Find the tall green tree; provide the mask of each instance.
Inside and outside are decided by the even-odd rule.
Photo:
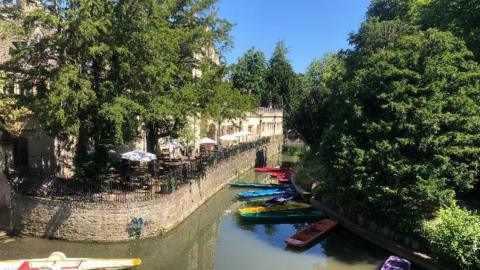
[[[408,19],[411,14],[411,11],[413,3],[419,0],[373,0],[370,5],[367,11],[367,18],[372,18],[376,17],[380,20],[387,20],[404,19],[404,20]]]
[[[232,119],[245,116],[246,111],[251,111],[254,107],[256,98],[253,96],[243,94],[239,89],[234,88],[232,82],[225,80],[227,69],[223,66],[209,66],[209,68],[205,69],[201,79],[198,83],[198,87],[203,90],[199,97],[201,106],[204,107],[203,112],[204,116],[212,118],[218,123],[220,123],[228,119]]]
[[[36,9],[28,12],[22,12],[9,7],[8,16],[1,17],[6,21],[18,20],[18,41],[12,51],[10,60],[1,67],[6,73],[12,89],[15,85],[34,101],[32,108],[42,125],[51,135],[75,141],[77,177],[90,179],[102,174],[108,165],[107,152],[117,145],[126,143],[138,137],[140,131],[145,128],[154,143],[159,136],[177,135],[185,124],[187,117],[205,110],[219,99],[201,97],[203,79],[193,76],[193,69],[203,71],[217,65],[212,56],[220,52],[216,49],[230,45],[228,33],[231,25],[216,17],[215,0],[173,0],[161,1],[148,0],[132,1],[91,0],[81,1],[66,0],[48,2]]]
[[[346,82],[335,95],[331,112],[333,118],[323,138],[321,151],[326,181],[322,194],[342,194],[342,196],[329,198],[343,205],[359,203],[371,209],[371,218],[375,219],[375,215],[390,216],[389,220],[377,220],[407,231],[414,230],[418,221],[431,217],[442,206],[452,204],[455,191],[470,189],[478,180],[478,168],[480,159],[478,115],[480,108],[480,67],[472,60],[473,56],[463,42],[451,34],[432,29],[422,33],[399,21],[367,21],[359,33],[368,37],[364,43],[361,37],[354,39],[362,42],[356,44]],[[393,34],[382,29],[402,29]]]
[[[341,58],[344,56],[340,55],[327,55],[320,59],[313,60],[308,67],[306,73],[300,78],[300,82],[295,90],[290,94],[289,103],[288,126],[294,129],[301,137],[305,143],[315,148],[321,140],[324,131],[329,122],[330,117],[329,108],[330,100],[333,94],[343,82],[343,77],[346,71],[344,60]]]
[[[121,1],[117,8],[118,24],[115,28],[117,51],[121,52],[119,59],[114,59],[116,75],[119,79],[120,87],[127,87],[135,96],[144,107],[144,118],[148,141],[147,146],[152,152],[160,137],[169,136],[176,137],[189,118],[202,112],[205,108],[205,103],[200,104],[199,100],[202,90],[197,81],[202,79],[194,76],[193,70],[202,71],[212,65],[218,65],[213,59],[218,52],[214,45],[228,46],[230,40],[228,33],[231,24],[217,18],[215,12],[212,8],[215,1],[206,0],[188,1],[169,1],[161,2],[149,0],[141,1]]]
[[[296,75],[289,60],[287,58],[288,50],[283,41],[277,42],[277,44],[270,60],[269,61],[269,66],[267,78],[268,85],[267,86],[267,91],[265,96],[266,100],[261,102],[264,104],[268,104],[273,107],[282,108],[288,104],[289,100],[290,92],[294,89],[296,81]]]
[[[268,64],[262,51],[259,51],[252,47],[240,58],[236,64],[232,65],[231,72],[231,79],[234,87],[248,94],[257,96],[260,101],[262,106],[268,106],[266,98],[264,96],[267,89],[267,83],[266,79],[268,67]]]

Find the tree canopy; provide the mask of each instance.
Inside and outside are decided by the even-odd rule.
[[[264,53],[252,47],[240,58],[236,64],[232,65],[231,72],[231,79],[234,87],[250,95],[255,95],[260,101],[262,106],[268,106],[267,100],[264,96],[267,90],[267,84],[266,77],[268,70],[268,65]]]
[[[289,100],[287,117],[288,127],[294,129],[306,143],[315,148],[319,143],[326,125],[329,123],[330,112],[327,108],[329,105],[329,100],[336,89],[338,83],[342,83],[342,77],[345,71],[345,65],[344,61],[340,55],[327,55],[322,58],[313,60],[308,67],[306,73],[300,77],[297,86],[290,96]]]
[[[289,60],[287,58],[288,50],[283,41],[279,41],[276,45],[275,49],[269,62],[269,68],[267,76],[268,88],[266,98],[266,102],[272,106],[282,108],[287,105],[289,101],[290,93],[294,89],[296,81],[296,75]]]
[[[136,138],[142,130],[146,130],[150,144],[155,143],[160,136],[176,136],[186,123],[188,117],[208,112],[222,97],[226,100],[249,104],[248,99],[222,82],[226,72],[217,72],[207,78],[196,76],[220,65],[215,58],[221,53],[220,49],[230,46],[229,23],[217,17],[215,7],[216,0],[170,0],[164,1],[146,0],[134,1],[89,0],[81,1],[66,0],[45,2],[37,8],[27,12],[22,12],[10,6],[2,10],[4,22],[15,21],[17,38],[11,53],[11,59],[0,67],[10,79],[10,88],[17,87],[31,99],[31,108],[42,125],[51,135],[66,139],[75,138],[77,149],[76,160],[79,176],[82,169],[90,177],[95,177],[105,168],[108,150],[119,144],[125,144]],[[240,109],[227,107],[219,112],[221,117],[241,116]],[[215,83],[208,90],[201,88],[210,83]],[[93,156],[87,153],[88,148],[94,148]]]

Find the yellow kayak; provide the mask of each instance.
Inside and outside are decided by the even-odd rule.
[[[5,270],[25,270],[48,269],[90,270],[99,269],[125,269],[134,267],[139,265],[142,263],[141,259],[104,259],[82,258],[68,258],[61,252],[53,252],[48,258],[36,259],[13,260],[5,261],[0,261],[0,269]]]
[[[243,208],[239,209],[240,214],[241,213],[255,213],[264,212],[277,211],[292,210],[307,209],[312,207],[308,204],[304,203],[296,203],[294,204],[289,204],[279,205],[267,207],[264,206],[254,207]]]

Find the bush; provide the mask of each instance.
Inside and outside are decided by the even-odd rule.
[[[430,246],[431,254],[437,261],[447,266],[453,267],[450,269],[463,269],[467,270],[474,269],[480,269],[480,216],[474,213],[461,209],[455,206],[439,210],[437,219],[430,221],[424,223],[424,235]]]

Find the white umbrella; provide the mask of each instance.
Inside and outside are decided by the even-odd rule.
[[[200,144],[217,144],[217,142],[216,141],[211,139],[212,138],[205,137],[200,140]]]
[[[121,155],[122,159],[130,160],[132,161],[136,161],[149,162],[157,159],[155,154],[150,153],[142,150],[135,150],[133,151],[132,151],[124,153]]]
[[[237,141],[238,139],[238,137],[233,135],[228,134],[226,135],[220,136],[219,138],[220,140],[229,141]]]

